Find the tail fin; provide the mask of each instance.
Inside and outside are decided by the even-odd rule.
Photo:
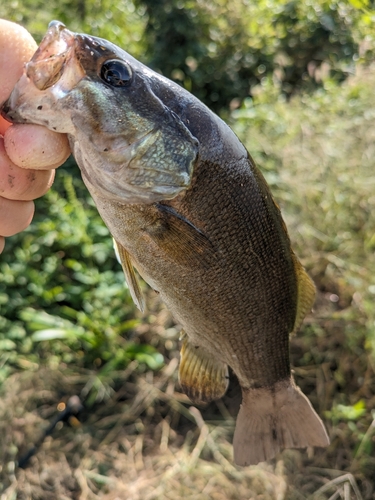
[[[310,446],[324,447],[329,445],[329,438],[321,420],[315,412],[309,401],[292,380],[279,382],[272,387],[255,389],[243,389],[243,401],[239,412],[233,441],[234,451],[234,460],[237,465],[245,466],[258,463],[272,458],[280,451],[285,448],[304,448]]]

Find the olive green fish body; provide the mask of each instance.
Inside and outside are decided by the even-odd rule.
[[[314,299],[314,287],[292,250],[284,223],[264,179],[244,147],[228,126],[192,95],[177,85],[151,71],[122,50],[106,41],[85,35],[71,33],[60,23],[54,22],[2,111],[13,121],[38,123],[58,131],[68,133],[73,153],[82,172],[82,177],[114,239],[134,301],[140,309],[144,309],[144,301],[134,268],[157,291],[183,329],[179,380],[184,391],[194,402],[207,401],[221,397],[228,386],[228,365],[235,372],[242,388],[243,398],[234,436],[234,458],[239,465],[247,465],[271,458],[284,447],[326,446],[329,441],[323,425],[306,398],[295,385],[291,375],[289,357],[289,335],[297,330]]]
[[[194,345],[201,346],[233,368],[244,387],[267,386],[290,375],[288,341],[295,321],[297,297],[297,280],[288,237],[280,222],[280,215],[262,178],[248,158],[243,158],[241,167],[237,163],[230,174],[230,162],[221,161],[221,165],[198,161],[190,190],[178,199],[156,207],[111,205],[105,200],[96,200],[101,214],[117,241],[126,248],[144,279],[157,290]],[[153,237],[153,231],[160,231],[162,238],[169,238],[168,219],[177,219],[176,213],[191,224],[198,232],[198,245],[202,245],[202,253],[192,252],[187,239],[166,252],[162,241]],[[161,206],[172,208],[171,212],[163,210]],[[182,230],[185,222],[181,221]]]

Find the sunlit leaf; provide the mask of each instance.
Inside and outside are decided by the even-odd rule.
[[[36,332],[32,335],[32,339],[35,341],[41,341],[50,340],[61,339],[69,337],[70,334],[69,331],[62,329],[46,329],[44,330],[40,330]]]

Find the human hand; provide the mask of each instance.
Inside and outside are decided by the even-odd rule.
[[[0,116],[0,254],[4,247],[5,241],[4,237],[13,235],[25,229],[31,222],[34,212],[34,204],[33,200],[43,195],[52,185],[54,178],[54,170],[68,158],[70,151],[66,135],[58,134],[38,125],[26,125],[20,124],[12,125]],[[9,96],[15,84],[22,74],[24,63],[30,60],[37,47],[36,43],[29,33],[19,25],[0,19],[0,107]]]

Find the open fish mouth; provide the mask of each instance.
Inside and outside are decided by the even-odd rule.
[[[3,105],[1,113],[8,121],[20,123],[37,123],[48,126],[50,121],[46,116],[46,108],[53,109],[53,103],[71,91],[86,74],[77,57],[76,50],[77,43],[76,35],[68,30],[62,22],[52,21],[49,25],[48,30],[37,50],[30,61],[25,65],[24,72],[11,95]],[[64,127],[52,126],[50,128],[59,132],[68,132]],[[35,109],[30,106],[30,100],[38,104]],[[39,112],[43,109],[43,113]]]

